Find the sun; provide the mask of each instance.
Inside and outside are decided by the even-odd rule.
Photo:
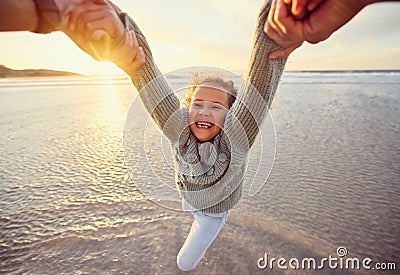
[[[46,35],[42,35],[26,32],[9,32],[5,33],[0,33],[0,49],[1,63],[11,68],[18,69],[46,69],[71,72],[86,75],[122,75],[126,73],[110,62],[99,62],[95,60],[89,55],[80,49],[63,33],[57,32]]]

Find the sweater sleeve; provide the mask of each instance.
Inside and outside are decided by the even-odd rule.
[[[143,103],[157,125],[164,134],[172,143],[177,142],[181,139],[182,141],[182,134],[187,132],[184,121],[185,119],[184,110],[180,106],[180,101],[174,93],[171,87],[163,75],[162,75],[154,61],[150,48],[145,37],[135,22],[128,15],[123,14],[125,26],[135,32],[139,45],[143,48],[145,56],[145,64],[137,73],[138,77],[132,78],[132,82],[138,91]]]
[[[286,58],[280,58],[272,59],[268,58],[268,53],[281,48],[277,44],[268,37],[264,32],[264,27],[270,6],[270,1],[266,1],[260,11],[257,21],[251,57],[247,73],[245,77],[245,82],[242,87],[234,104],[228,113],[225,123],[224,129],[226,142],[240,151],[245,152],[252,146],[258,133],[260,126],[271,104],[286,62]]]

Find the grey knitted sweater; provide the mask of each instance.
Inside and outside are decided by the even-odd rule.
[[[271,3],[267,2],[261,9],[257,22],[251,58],[246,78],[247,82],[241,88],[235,102],[228,112],[222,131],[210,142],[199,142],[190,129],[188,121],[188,111],[186,107],[182,107],[177,97],[155,64],[151,52],[144,36],[134,21],[129,17],[124,24],[135,31],[139,44],[144,50],[146,60],[145,64],[138,72],[139,77],[132,79],[146,108],[158,126],[171,143],[176,169],[176,177],[177,187],[182,197],[194,208],[210,213],[221,213],[234,207],[238,202],[242,194],[243,179],[245,172],[248,151],[254,142],[259,130],[259,126],[266,114],[278,85],[285,63],[287,59],[267,59],[268,53],[279,48],[274,42],[265,35],[263,28]]]

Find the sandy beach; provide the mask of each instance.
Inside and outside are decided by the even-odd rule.
[[[129,147],[138,154],[129,163],[134,174],[129,174],[125,165],[123,139],[126,117],[133,101],[137,106],[137,125],[131,124],[132,130],[142,134],[141,126],[149,119],[136,98],[137,93],[127,78],[117,78],[70,77],[0,79],[0,272],[11,274],[180,274],[176,264],[176,255],[184,241],[192,220],[190,214],[160,206],[141,193],[138,185],[158,190],[160,182],[173,179],[173,172],[164,164],[160,133],[149,124],[145,137]],[[272,270],[258,268],[257,261],[267,253],[271,257],[296,258],[337,256],[337,247],[346,247],[348,257],[371,258],[374,263],[396,263],[400,269],[400,140],[400,72],[354,72],[322,73],[299,72],[284,74],[271,114],[275,127],[276,156],[271,172],[265,171],[265,185],[254,197],[246,194],[232,213],[223,231],[213,244],[194,274],[266,274]],[[145,171],[155,168],[164,176],[156,178]],[[370,274],[395,274],[395,271],[372,270]],[[273,274],[285,274],[289,271],[274,267]],[[324,274],[333,274],[339,270],[325,267]],[[257,168],[250,165],[247,170],[251,174]],[[355,270],[340,270],[347,273],[364,272]],[[257,158],[256,148],[249,158]],[[143,155],[143,142],[148,147]],[[312,270],[297,271],[310,274]],[[180,202],[170,200],[172,206]],[[177,78],[173,81],[187,81]]]

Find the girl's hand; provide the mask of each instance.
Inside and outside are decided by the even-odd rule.
[[[139,46],[135,33],[132,29],[126,32],[126,37],[123,44],[120,47],[110,51],[110,57],[109,55],[110,60],[128,74],[132,78],[138,78],[138,71],[142,68],[145,63],[145,55],[142,47]]]

